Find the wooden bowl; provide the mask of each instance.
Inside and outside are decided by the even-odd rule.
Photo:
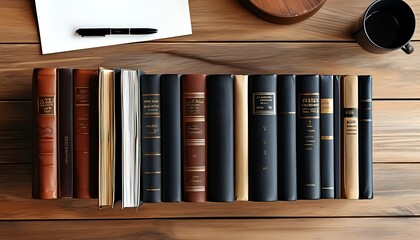
[[[270,22],[281,24],[290,24],[298,22],[307,19],[320,9],[326,0],[241,0],[243,4],[247,7],[258,16],[263,19]]]

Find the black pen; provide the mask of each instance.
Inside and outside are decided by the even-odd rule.
[[[82,37],[87,36],[97,36],[116,35],[137,35],[152,34],[157,33],[158,30],[153,28],[81,28],[75,31]]]

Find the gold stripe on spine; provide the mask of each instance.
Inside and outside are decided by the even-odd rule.
[[[155,172],[150,171],[148,172],[144,172],[144,174],[150,174],[148,175],[153,174],[160,174],[162,173],[157,171]]]
[[[161,156],[161,153],[155,153],[157,152],[153,153],[144,153],[144,156]]]
[[[360,121],[365,122],[372,122],[372,119],[359,119]]]
[[[147,188],[146,191],[150,192],[154,192],[161,191],[161,189],[159,188]]]
[[[186,190],[184,191],[189,192],[204,192],[205,191],[205,187],[201,187],[203,188],[193,188],[195,189],[186,188]]]
[[[205,167],[206,166],[194,166],[190,167],[185,167],[185,171],[192,172],[204,172],[206,170]]]
[[[141,96],[160,96],[160,94],[144,94]]]
[[[146,136],[142,138],[149,139],[159,139],[162,137],[160,136]]]
[[[334,140],[334,137],[332,136],[321,136],[321,140]]]
[[[280,112],[277,114],[284,115],[294,115],[297,113],[295,112]]]
[[[310,117],[300,117],[300,119],[319,119],[319,116],[312,116]]]

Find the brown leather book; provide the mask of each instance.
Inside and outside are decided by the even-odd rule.
[[[33,164],[33,185],[32,194],[34,198],[45,199],[53,199],[57,198],[57,132],[56,105],[57,101],[56,90],[56,79],[57,75],[56,68],[38,68],[33,70],[33,108],[34,124],[33,141],[34,145]]]
[[[95,126],[90,126],[90,90],[91,82],[98,82],[98,73],[97,69],[75,69],[73,73],[74,79],[74,198],[89,198],[93,197],[91,192],[95,192],[91,185],[92,174],[99,169],[91,167],[97,164],[98,159],[90,159],[90,148],[90,128]]]
[[[202,74],[190,74],[182,76],[182,100],[183,144],[184,187],[184,200],[187,202],[205,202],[207,198],[206,197],[207,178],[206,174],[207,164],[206,144],[207,140],[206,117],[206,75]]]

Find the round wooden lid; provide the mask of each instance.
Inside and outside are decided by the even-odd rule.
[[[243,3],[258,16],[268,21],[281,24],[289,24],[298,22],[308,18],[320,9],[326,0],[242,0]]]

